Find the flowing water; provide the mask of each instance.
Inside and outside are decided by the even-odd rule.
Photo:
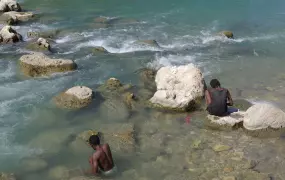
[[[70,172],[88,168],[88,158],[92,151],[73,152],[70,147],[69,135],[79,133],[90,128],[95,129],[104,123],[134,123],[137,142],[134,153],[114,151],[114,158],[120,172],[115,179],[138,179],[142,180],[153,179],[218,179],[227,176],[234,176],[238,179],[285,179],[284,167],[285,157],[285,142],[282,137],[258,138],[250,136],[242,130],[228,131],[214,130],[205,124],[203,112],[190,113],[191,119],[189,125],[183,121],[188,114],[170,114],[148,109],[143,109],[125,118],[124,113],[108,115],[95,98],[95,105],[81,111],[67,111],[56,108],[51,101],[52,97],[66,89],[76,85],[86,85],[94,90],[110,77],[116,77],[124,83],[140,84],[137,71],[142,68],[149,67],[157,69],[162,66],[193,63],[202,70],[207,82],[214,77],[219,78],[223,86],[228,87],[235,98],[246,98],[253,101],[268,101],[285,108],[284,85],[285,9],[285,0],[238,0],[234,1],[188,0],[171,1],[163,0],[152,1],[148,0],[103,0],[68,1],[64,0],[22,0],[18,1],[24,9],[38,14],[39,19],[13,27],[24,36],[25,42],[12,45],[0,45],[0,170],[4,172],[13,172],[21,179],[27,180],[40,179],[52,179],[49,175],[49,169],[60,165],[67,167]],[[74,72],[59,74],[41,78],[28,78],[22,75],[18,68],[18,60],[20,56],[29,52],[25,47],[25,43],[30,40],[26,34],[30,31],[53,31],[57,29],[62,31],[50,42],[55,52],[49,56],[73,59],[78,65],[78,69]],[[37,171],[26,171],[22,160],[32,156],[42,157],[49,165]],[[119,18],[128,19],[123,23],[116,23],[107,28],[98,28],[93,20],[98,17]],[[161,47],[150,47],[135,45],[134,41],[155,39]],[[89,50],[96,46],[102,46],[113,54],[95,55]],[[217,34],[223,30],[229,30],[234,32],[235,39],[226,39]],[[218,144],[228,145],[232,149],[218,153],[211,149]],[[246,168],[249,160],[254,165]]]

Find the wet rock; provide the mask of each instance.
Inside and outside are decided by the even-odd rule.
[[[213,148],[214,151],[217,152],[227,151],[231,149],[231,147],[230,146],[218,144],[219,145],[215,145]]]
[[[21,7],[20,6],[17,2],[16,0],[1,0],[0,3],[0,12],[16,11],[18,12],[21,11]]]
[[[136,99],[137,99],[135,95],[132,93],[128,92],[124,94],[123,93],[124,100],[126,104],[129,109],[134,109],[135,107]]]
[[[22,36],[15,31],[11,26],[5,26],[1,29],[0,34],[0,41],[1,39],[0,43],[13,43],[18,42],[22,40]]]
[[[43,38],[39,38],[37,41],[32,43],[27,46],[28,49],[38,51],[50,51],[51,49],[51,47],[49,41]]]
[[[27,32],[27,36],[30,38],[40,38],[40,37],[48,39],[57,37],[61,31],[57,29],[53,30],[47,31],[44,32],[32,31]]]
[[[228,38],[233,39],[234,37],[233,33],[230,31],[223,31],[218,34],[220,34]]]
[[[139,176],[136,170],[135,169],[132,169],[122,172],[122,176],[127,179],[138,179],[139,177]]]
[[[63,72],[72,71],[76,69],[77,67],[76,63],[74,61],[66,59],[52,59],[42,53],[32,53],[34,54],[24,55],[20,58],[20,65],[22,72],[26,75],[33,77],[47,75],[49,75],[53,73]]]
[[[48,174],[51,179],[56,179],[61,180],[70,178],[69,177],[69,171],[67,167],[63,166],[57,166],[55,167],[51,169],[50,169]]]
[[[158,48],[160,47],[156,40],[139,40],[134,43],[140,45],[155,47]]]
[[[251,107],[246,111],[244,120],[243,124],[246,129],[252,131],[257,130],[268,129],[266,128],[279,129],[285,127],[285,113],[280,109],[270,104],[264,103],[258,103],[260,104],[256,104]]]
[[[25,22],[31,20],[34,16],[35,15],[31,12],[19,12],[11,11],[9,12],[3,13],[0,17],[0,22],[5,22],[9,25],[13,25],[18,23],[21,22]]]
[[[58,107],[70,109],[77,109],[85,107],[89,105],[92,101],[93,95],[93,90],[85,86],[76,86],[69,89],[55,97],[54,100],[55,103]]]
[[[96,90],[101,93],[102,96],[106,98],[110,98],[112,96],[117,95],[121,95],[121,93],[125,92],[130,89],[131,89],[132,86],[130,84],[124,85],[118,79],[114,78],[110,78],[102,85]]]
[[[21,166],[24,171],[31,172],[35,172],[43,170],[46,168],[47,168],[48,165],[46,161],[40,158],[34,157],[29,157],[31,158],[26,158],[22,159],[20,163],[21,163]]]
[[[9,174],[1,172],[0,175],[0,180],[16,180],[15,176],[13,176],[15,175],[11,173]]]
[[[98,46],[96,48],[95,46],[92,50],[93,54],[108,54],[109,53],[104,47]]]
[[[201,71],[192,64],[182,66],[162,67],[157,73],[155,80],[157,86],[157,90],[153,97],[150,100],[151,103],[153,103],[154,107],[158,107],[168,109],[180,111],[185,111],[194,110],[198,108],[200,104],[201,99],[203,98],[204,92],[204,80]]]
[[[102,125],[95,130],[88,130],[81,133],[76,137],[80,139],[81,139],[85,142],[87,142],[92,134],[96,134],[99,132],[100,139],[102,140],[102,143],[108,143],[113,151],[129,152],[133,152],[135,147],[134,129],[134,125],[130,123],[113,123],[111,124],[106,124]]]
[[[222,126],[227,126],[232,127],[239,123],[243,121],[244,117],[244,114],[245,112],[240,111],[238,112],[233,113],[228,116],[220,117],[212,115],[207,115],[207,117],[210,121],[212,123]]]
[[[140,79],[146,89],[155,90],[156,90],[155,80],[156,72],[156,71],[152,69],[145,68],[141,70],[140,71],[139,76],[140,74]]]
[[[71,150],[75,153],[80,154],[84,154],[91,153],[94,151],[88,146],[87,142],[82,140],[83,139],[76,138],[75,140],[71,142],[69,146]],[[89,135],[88,139],[90,137]]]
[[[47,154],[52,153],[50,154],[58,153],[61,149],[61,147],[67,143],[67,141],[72,133],[72,130],[68,129],[54,129],[52,130],[51,130],[39,133],[37,136],[28,143],[28,146],[32,148],[39,148],[43,150],[45,154]]]
[[[233,176],[226,176],[221,179],[223,180],[235,180],[237,179]]]
[[[202,141],[200,140],[194,140],[192,144],[192,148],[196,149],[200,148]]]

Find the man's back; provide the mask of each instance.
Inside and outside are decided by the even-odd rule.
[[[98,166],[93,168],[97,168],[97,167],[102,171],[107,171],[111,170],[114,166],[113,160],[110,148],[108,144],[103,144],[105,145],[100,145],[96,150],[96,151],[93,155],[93,165],[97,165]]]

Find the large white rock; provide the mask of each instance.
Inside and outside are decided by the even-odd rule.
[[[0,12],[15,11],[21,11],[21,8],[19,4],[18,4],[16,0],[0,0]]]
[[[0,34],[0,43],[4,43],[17,42],[22,40],[22,36],[15,31],[11,26],[5,26],[1,29]]]
[[[32,53],[34,54],[24,55],[20,58],[20,65],[22,70],[24,74],[34,77],[34,76],[49,75],[53,73],[60,72],[65,72],[75,70],[77,66],[75,62],[71,60],[65,59],[52,59],[42,53]]]
[[[158,70],[155,80],[157,86],[157,90],[153,97],[150,100],[152,103],[160,105],[167,108],[171,108],[181,110],[186,110],[191,109],[196,106],[196,100],[204,96],[204,83],[203,76],[200,70],[192,64],[188,64],[190,65],[180,66],[163,67]]]
[[[258,103],[260,104],[256,104],[251,107],[246,111],[243,124],[246,129],[251,130],[259,130],[268,128],[279,129],[285,127],[285,113],[280,109],[270,104],[264,103]]]
[[[76,86],[74,87],[73,87],[60,94],[54,98],[55,103],[60,107],[71,109],[75,109],[84,107],[88,105],[92,102],[93,93],[92,89],[89,88],[85,86]]]

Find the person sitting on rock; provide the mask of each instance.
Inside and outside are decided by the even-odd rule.
[[[88,142],[89,144],[95,151],[91,157],[90,156],[89,161],[91,168],[91,174],[94,175],[102,174],[107,176],[112,175],[114,174],[117,168],[116,167],[113,161],[112,154],[110,148],[108,144],[100,145],[100,139],[98,135],[91,135]]]
[[[210,115],[221,116],[226,116],[234,112],[235,112],[239,111],[235,108],[229,107],[227,106],[233,106],[233,101],[231,97],[230,93],[228,89],[222,88],[220,82],[216,79],[212,79],[210,82],[210,84],[212,88],[208,89],[205,91],[205,95],[207,106],[207,110]]]

